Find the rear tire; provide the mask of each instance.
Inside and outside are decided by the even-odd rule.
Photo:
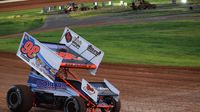
[[[114,106],[111,111],[112,112],[120,112],[121,106],[121,101],[119,100],[118,102],[114,100]]]
[[[33,104],[33,94],[29,87],[25,85],[16,85],[12,87],[8,90],[7,95],[7,104],[9,109],[14,112],[27,112],[32,108]]]
[[[115,107],[112,108],[110,112],[120,112],[121,107],[121,103],[119,99],[118,103],[116,100],[112,99],[112,102],[108,103],[109,105],[110,103]],[[107,111],[103,108],[101,108],[101,112],[105,112]]]
[[[84,101],[85,100],[80,97],[76,96],[75,97],[69,98],[65,101],[64,108],[64,112],[86,112],[86,105]]]

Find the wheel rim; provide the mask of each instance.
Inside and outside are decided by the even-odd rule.
[[[19,103],[18,102],[19,98],[17,93],[16,92],[12,92],[9,97],[10,100],[9,101],[10,105],[15,106]]]

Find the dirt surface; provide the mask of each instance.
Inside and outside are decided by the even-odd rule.
[[[115,85],[121,91],[121,95],[122,107],[121,112],[199,112],[200,108],[200,68],[184,67],[166,67],[146,65],[135,65],[115,64],[103,63],[98,71],[97,76],[93,76],[89,75],[85,70],[73,70],[74,73],[81,73],[80,77],[83,77],[91,81],[101,81],[105,78]],[[9,53],[0,53],[0,91],[0,112],[6,112],[8,111],[5,98],[6,96],[6,92],[11,85],[18,84],[26,84],[29,69],[28,65],[21,61],[15,54]],[[44,111],[53,112],[58,112],[55,110],[50,110],[44,109],[32,108],[31,112],[46,112]]]

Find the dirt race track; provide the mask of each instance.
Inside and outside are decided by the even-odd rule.
[[[122,107],[121,112],[199,112],[200,108],[200,68],[178,67],[164,67],[145,65],[124,65],[103,63],[100,67],[96,77],[88,75],[84,70],[73,70],[74,74],[78,72],[85,75],[80,75],[90,81],[100,81],[104,78],[108,79],[111,82],[121,91],[121,95]],[[12,84],[26,84],[27,74],[30,68],[23,62],[14,54],[8,53],[0,53],[0,91],[0,112],[8,112],[5,98],[6,92]],[[35,112],[55,112],[55,110],[50,110],[34,108],[30,111]]]

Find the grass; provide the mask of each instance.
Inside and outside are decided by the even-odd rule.
[[[22,32],[31,30],[39,27],[43,24],[45,17],[45,16],[40,13],[40,9],[33,9],[29,10],[18,11],[8,12],[1,12],[0,15],[0,36],[3,35],[13,34]]]
[[[171,3],[171,1],[169,0],[144,0],[147,1],[151,3],[161,4],[166,3]],[[131,0],[123,0],[124,2],[131,3],[133,1]],[[119,3],[121,1],[119,0],[111,0],[115,3]]]
[[[200,1],[198,0],[189,0],[189,3],[196,4],[200,4]]]
[[[120,63],[139,64],[169,65],[172,66],[200,66],[200,31],[199,33],[200,25],[200,21],[194,20],[176,20],[178,21],[173,21],[159,22],[138,24],[103,26],[94,26],[75,28],[71,28],[76,32],[87,39],[89,41],[100,48],[105,52],[104,62]],[[16,52],[18,45],[20,41],[20,38],[14,38],[10,39],[1,39],[0,44],[0,51],[9,51]],[[54,32],[44,32],[39,34],[33,35],[40,40],[43,41],[58,42],[60,38],[63,31],[58,31]]]
[[[171,4],[172,2],[172,0],[144,0],[153,4]],[[187,0],[187,3],[195,4],[199,4],[200,2],[199,0]],[[118,6],[121,0],[112,0],[115,6],[115,4],[118,4]],[[83,5],[91,7],[93,6],[93,3],[86,3]],[[131,0],[122,0],[125,2],[129,4],[133,1]],[[176,1],[179,5],[181,2],[181,0],[176,0]],[[107,7],[108,6],[108,2],[106,2]],[[101,2],[98,4],[101,5]]]
[[[118,13],[130,11],[130,8],[126,8],[117,6],[113,7],[107,7],[96,10],[81,11],[71,12],[69,16],[72,18],[79,19],[83,19],[97,16],[102,15],[104,15],[109,14],[109,15]]]

